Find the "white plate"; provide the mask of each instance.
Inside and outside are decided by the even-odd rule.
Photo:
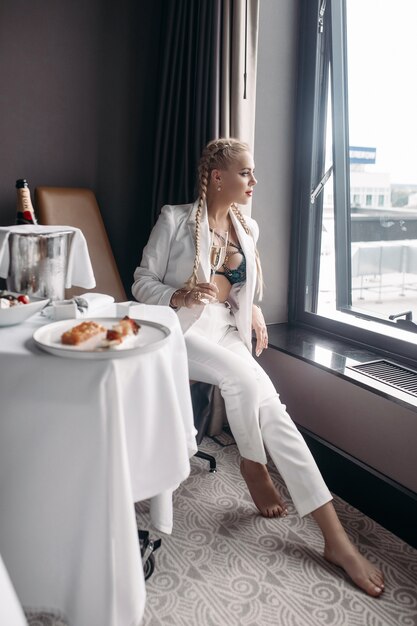
[[[61,337],[63,333],[84,321],[94,321],[109,329],[121,319],[119,316],[109,318],[88,318],[82,319],[78,318],[64,320],[48,324],[35,330],[33,337],[36,344],[42,349],[54,355],[63,357],[89,359],[103,359],[129,357],[134,354],[147,352],[158,348],[170,335],[170,331],[167,327],[155,322],[151,322],[138,319],[133,320],[140,325],[138,334],[125,338],[122,344],[109,348],[103,348],[101,343],[103,335],[94,337],[77,346],[65,345],[61,343]]]
[[[32,296],[30,296],[30,303],[18,305],[4,309],[0,309],[0,326],[9,326],[19,324],[23,322],[36,313],[40,311],[49,303],[49,299]],[[21,294],[7,291],[7,293],[16,296]]]

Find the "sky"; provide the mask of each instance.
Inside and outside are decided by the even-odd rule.
[[[391,184],[417,184],[417,48],[416,43],[417,21],[417,0],[346,0],[348,29],[349,119],[350,146],[376,147],[376,164],[372,167],[374,171],[390,173]]]

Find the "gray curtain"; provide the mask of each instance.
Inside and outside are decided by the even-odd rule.
[[[259,0],[177,0],[167,3],[162,22],[162,45],[159,75],[159,109],[157,113],[152,198],[152,215],[155,222],[163,203],[175,204],[189,202],[195,198],[196,169],[201,150],[208,141],[219,136],[234,136],[246,141],[253,149],[256,89],[256,56],[258,29]]]
[[[158,216],[161,206],[166,203],[176,204],[192,201],[194,196],[196,167],[202,147],[216,134],[215,93],[212,86],[216,79],[218,56],[218,31],[220,19],[221,0],[176,0],[167,3],[162,22],[161,52],[159,108],[157,120],[152,202],[154,220]]]

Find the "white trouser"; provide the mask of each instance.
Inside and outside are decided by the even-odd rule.
[[[285,483],[300,517],[307,514],[333,499],[304,440],[282,404],[270,378],[255,360],[241,339],[235,326],[233,314],[224,304],[208,304],[199,320],[185,333],[190,379],[217,385],[225,402],[227,418],[241,456],[256,462],[266,463],[265,445]]]

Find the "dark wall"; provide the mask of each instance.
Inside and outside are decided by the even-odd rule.
[[[39,185],[89,187],[96,193],[120,271],[129,296],[133,272],[151,228],[150,198],[152,182],[153,138],[157,97],[160,36],[161,0],[30,0],[1,0],[0,10],[0,225],[13,224],[15,217],[15,179],[27,177],[33,195],[34,188]]]

